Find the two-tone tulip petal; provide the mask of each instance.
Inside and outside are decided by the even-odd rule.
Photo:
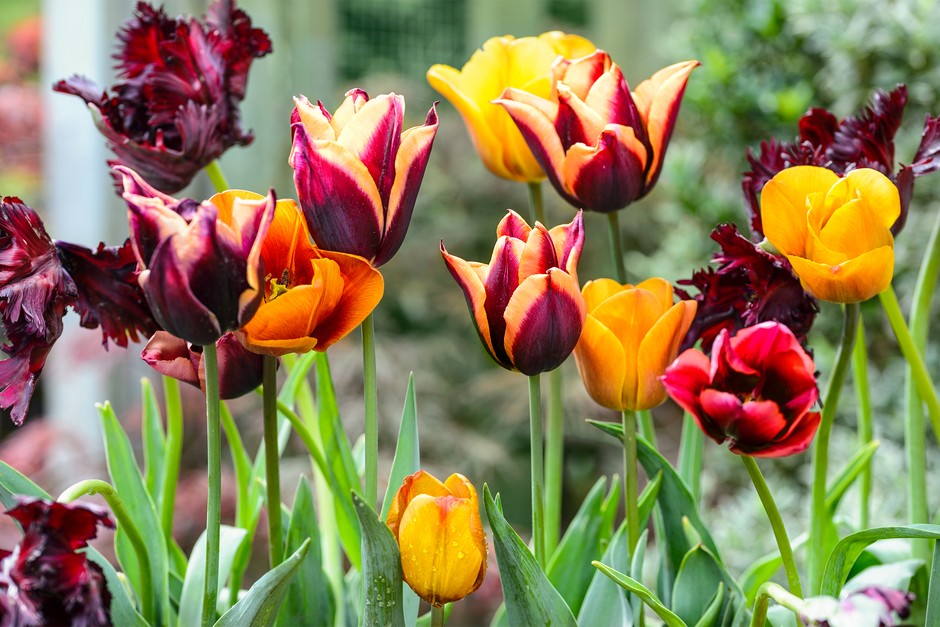
[[[276,205],[274,217],[261,250],[261,257],[266,273],[262,302],[253,318],[236,334],[249,350],[257,353],[276,356],[313,350],[324,351],[359,326],[378,304],[383,294],[384,282],[381,273],[361,257],[344,253],[322,250],[312,245],[303,215],[293,200],[279,200]]]
[[[692,322],[696,309],[695,301],[674,302],[672,286],[664,279],[652,278],[635,285],[622,285],[610,279],[601,279],[588,282],[582,290],[587,309],[587,316],[581,337],[574,351],[576,362],[584,384],[590,396],[601,405],[618,411],[651,409],[664,401],[667,393],[658,379],[678,353],[681,343]]]
[[[115,170],[122,176],[125,200],[128,206],[132,245],[142,268],[139,280],[155,318],[165,330],[182,339],[200,345],[212,344],[225,333],[242,327],[252,318],[262,299],[264,272],[261,262],[261,246],[273,217],[275,202],[273,191],[265,197],[243,191],[226,191],[200,203],[190,200],[177,201],[154,189],[131,170],[118,166]]]
[[[615,212],[647,194],[658,180],[689,75],[699,62],[689,61],[664,68],[642,83],[631,93],[620,69],[605,52],[599,50],[586,57],[574,60],[560,60],[553,68],[553,78],[557,102],[519,88],[507,88],[495,102],[503,106],[514,121],[535,157],[560,195],[574,206],[598,212]]]
[[[497,241],[490,263],[468,262],[447,252],[442,241],[441,251],[448,269],[463,290],[478,332],[488,353],[502,367],[531,375],[556,369],[569,356],[580,336],[585,317],[585,304],[578,287],[576,269],[584,239],[582,217],[580,212],[570,224],[547,229],[538,222],[532,228],[516,212],[510,211],[497,228]]]
[[[492,101],[500,96],[506,88],[513,87],[544,98],[550,98],[552,92],[551,69],[557,58],[574,59],[587,55],[595,50],[595,46],[584,37],[553,31],[534,37],[515,38],[511,36],[494,37],[488,40],[477,50],[460,70],[446,65],[436,64],[427,71],[427,78],[431,86],[455,106],[462,117],[475,147],[485,166],[496,175],[507,179],[528,182],[538,182],[545,178],[542,168],[533,156],[524,139],[503,109]]]
[[[485,578],[487,550],[475,488],[465,476],[455,473],[442,482],[424,470],[406,477],[396,494],[388,514],[387,523],[399,544],[403,577],[416,594],[433,606],[439,607],[463,598],[479,588]]]
[[[402,131],[405,107],[404,97],[393,93],[370,99],[364,91],[355,89],[348,92],[344,103],[331,115],[320,103],[312,104],[303,96],[296,98],[291,120],[293,143],[289,159],[300,204],[315,242],[322,249],[343,252],[364,257],[377,267],[389,261],[404,241],[438,126],[436,107],[432,106],[423,125]]]

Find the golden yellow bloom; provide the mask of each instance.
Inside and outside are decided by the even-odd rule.
[[[635,285],[621,285],[612,279],[601,279],[588,282],[582,290],[588,312],[581,338],[574,352],[578,368],[589,395],[599,404],[614,410],[642,410],[656,407],[666,399],[666,392],[660,380],[667,366],[675,360],[681,343],[693,320],[697,305],[696,301],[683,301],[673,304],[673,286],[662,278],[652,278]]]
[[[761,195],[761,215],[764,233],[768,241],[788,259],[805,290],[821,300],[840,303],[863,302],[888,288],[892,280],[894,264],[893,239],[890,229],[901,213],[898,189],[884,174],[872,169],[858,169],[841,178],[828,169],[814,166],[799,166],[782,170],[764,186]]]
[[[477,495],[473,485],[462,475],[454,473],[443,483],[425,471],[419,471],[405,478],[392,503],[386,523],[395,536],[400,548],[403,577],[415,593],[430,604],[437,607],[461,599],[478,589],[484,578],[486,570],[486,543],[480,516]]]
[[[508,87],[514,87],[544,98],[549,98],[552,91],[552,65],[559,56],[572,60],[587,55],[595,50],[595,45],[583,37],[553,31],[534,37],[515,38],[511,36],[495,37],[486,41],[460,70],[446,65],[436,64],[428,70],[427,77],[430,84],[457,108],[463,118],[476,149],[487,168],[496,175],[509,179],[526,182],[542,181],[545,175],[513,122],[501,106],[490,104]]]

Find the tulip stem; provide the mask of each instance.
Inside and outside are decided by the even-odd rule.
[[[166,410],[166,444],[163,476],[162,493],[160,503],[161,524],[168,547],[173,541],[173,529],[176,489],[178,481],[182,449],[184,427],[179,386],[178,380],[168,376],[163,376],[164,395]]]
[[[375,335],[373,314],[371,313],[362,321],[363,371],[365,410],[365,487],[366,501],[372,508],[377,506],[378,456],[378,408],[376,370]]]
[[[543,197],[541,182],[528,182],[530,218],[534,224],[537,221],[547,226],[545,217]]]
[[[636,546],[640,536],[640,529],[638,505],[638,468],[637,445],[637,428],[636,413],[631,410],[623,410],[622,415],[624,457],[624,476],[625,510],[629,551],[631,556],[635,554]]]
[[[647,440],[654,448],[658,446],[654,422],[651,410],[637,410],[637,423],[639,434]]]
[[[222,170],[218,159],[217,159],[210,162],[204,169],[204,170],[218,193],[220,193],[230,189],[228,182]]]
[[[547,415],[547,427],[545,453],[545,545],[546,555],[550,558],[557,547],[561,531],[561,517],[563,488],[564,430],[563,377],[561,367],[548,372],[549,389]]]
[[[704,434],[696,423],[694,417],[686,411],[683,418],[679,452],[678,469],[680,476],[686,483],[692,494],[694,501],[698,504],[702,485],[700,480],[704,447]]]
[[[803,596],[799,575],[792,549],[784,524],[771,492],[755,459],[747,455],[740,455],[742,460],[751,478],[771,525],[776,540],[787,577],[790,592],[799,597]]]
[[[612,211],[607,214],[610,249],[614,265],[616,278],[619,283],[623,284],[627,284],[627,275],[624,263],[619,222],[619,211]]]
[[[156,624],[154,613],[153,588],[150,560],[146,545],[136,525],[124,506],[123,502],[112,485],[100,480],[85,480],[73,485],[63,492],[57,500],[63,503],[71,503],[82,496],[98,494],[105,499],[116,519],[119,527],[127,537],[131,544],[137,557],[141,588],[140,588],[142,615],[148,624]]]
[[[218,586],[221,504],[221,430],[218,368],[216,345],[212,343],[203,346],[203,359],[206,381],[207,435],[208,445],[208,486],[205,578],[204,599],[201,624],[205,627],[215,622]]]
[[[269,560],[271,569],[279,565],[283,558],[279,468],[278,430],[277,419],[278,406],[276,374],[277,368],[277,358],[269,355],[264,355],[262,387],[263,393],[263,430],[266,474],[265,478],[268,530]]]
[[[867,354],[864,325],[860,319],[852,359],[853,379],[857,402],[858,445],[863,448],[873,440],[872,412],[868,381],[867,364]],[[859,529],[865,529],[869,528],[872,469],[871,462],[863,469],[859,479],[860,506],[859,513]]]
[[[530,434],[531,457],[532,519],[532,534],[536,560],[540,566],[544,570],[547,564],[545,549],[544,516],[543,485],[544,472],[543,463],[543,445],[541,405],[540,374],[529,376]]]
[[[832,427],[841,392],[851,360],[858,325],[860,308],[858,303],[847,303],[844,308],[844,318],[842,338],[828,382],[823,404],[820,421],[813,448],[813,462],[814,476],[812,489],[811,512],[810,518],[811,522],[806,556],[810,590],[814,595],[820,591],[823,567],[827,556],[824,553],[824,536],[830,519],[825,506],[829,440]]]
[[[444,606],[431,606],[431,627],[444,627],[445,623],[445,610]]]
[[[770,599],[774,600],[777,604],[791,611],[798,616],[803,609],[803,600],[795,596],[777,584],[772,582],[767,582],[762,585],[758,592],[755,602],[750,627],[764,627],[766,620]]]

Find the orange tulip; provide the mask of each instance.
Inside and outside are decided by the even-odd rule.
[[[667,367],[677,356],[681,343],[693,320],[697,305],[695,301],[684,300],[674,304],[672,284],[660,278],[651,278],[637,285],[621,285],[612,279],[601,279],[588,282],[582,290],[588,312],[581,338],[574,351],[578,368],[589,395],[599,404],[618,411],[651,409],[662,403],[667,396],[660,379]]]
[[[381,300],[384,288],[383,276],[363,258],[353,255],[318,249],[312,244],[303,216],[293,200],[279,200],[276,205],[274,217],[261,250],[261,257],[266,273],[263,302],[250,322],[238,331],[238,337],[250,351],[275,356],[313,350],[324,351],[359,325]],[[247,197],[254,196],[249,192],[241,192]]]
[[[425,471],[419,471],[406,478],[396,494],[388,515],[387,524],[398,542],[400,548],[403,577],[416,594],[433,606],[440,607],[447,603],[461,599],[479,588],[485,576],[487,551],[476,491],[467,478],[459,474],[453,474],[443,483]]]
[[[446,65],[436,64],[427,71],[427,78],[430,84],[457,108],[463,118],[475,147],[488,170],[501,177],[522,182],[538,182],[546,177],[536,161],[522,136],[502,107],[491,103],[508,87],[515,87],[545,98],[551,94],[551,66],[559,56],[572,59],[590,54],[596,46],[583,37],[553,31],[534,37],[515,38],[511,36],[494,37],[486,41],[460,70]]]
[[[872,169],[853,170],[843,178],[826,168],[811,166],[798,166],[782,170],[765,185],[761,194],[761,215],[765,237],[781,253],[786,256],[805,290],[821,300],[840,303],[862,302],[884,291],[890,286],[894,267],[893,237],[890,229],[900,215],[900,200],[897,187],[884,174]]]

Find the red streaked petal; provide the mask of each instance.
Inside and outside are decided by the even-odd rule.
[[[735,426],[742,414],[742,402],[736,395],[716,389],[706,388],[698,395],[702,413],[727,437],[734,437],[736,433]]]
[[[702,411],[699,395],[710,384],[710,362],[708,356],[696,349],[688,349],[679,355],[673,363],[667,367],[661,380],[671,398],[682,408],[695,416],[706,433],[715,438],[701,423],[700,418]]]
[[[506,216],[499,222],[496,232],[497,237],[507,236],[526,242],[531,231],[531,228],[524,218],[514,211],[509,209]]]
[[[608,71],[601,75],[591,88],[584,100],[586,105],[596,112],[608,124],[617,124],[634,128],[637,138],[642,142],[647,135],[639,112],[633,99],[626,81],[619,66],[613,64]]]
[[[388,207],[392,187],[395,181],[395,165],[392,161],[398,153],[401,140],[405,104],[402,96],[393,94],[379,96],[365,103],[349,121],[338,135],[336,142],[347,149],[363,163],[374,181],[383,207]]]
[[[336,140],[336,134],[330,123],[331,116],[324,109],[319,102],[314,106],[304,95],[294,97],[295,107],[292,114],[292,124],[301,121],[309,138],[323,140]]]
[[[558,267],[564,270],[573,277],[577,277],[577,266],[584,243],[583,213],[579,210],[574,218],[569,224],[553,227],[549,232],[554,243],[556,256],[558,260]]]
[[[614,125],[608,125],[598,139],[596,146],[576,144],[566,154],[563,167],[564,184],[578,199],[578,204],[585,209],[601,212],[609,212],[621,209],[641,196],[643,189],[643,177],[647,156],[646,150],[636,137],[632,128]]]
[[[746,447],[754,449],[763,448],[777,439],[787,429],[788,424],[786,419],[775,402],[767,400],[744,402],[741,407],[741,413],[733,425],[729,425],[727,429],[728,434],[735,442],[735,446],[742,450]]]
[[[480,338],[488,352],[502,367],[511,368],[511,364],[499,361],[494,349],[485,307],[486,291],[481,273],[476,270],[483,264],[473,264],[448,253],[442,241],[440,247],[442,256],[447,267],[451,274],[463,291]]]
[[[520,283],[519,268],[524,243],[504,236],[497,241],[484,283],[486,294],[484,306],[489,324],[491,343],[500,363],[512,363],[505,350],[506,322],[504,316],[506,307]]]
[[[554,242],[549,233],[542,224],[537,223],[530,233],[522,251],[519,261],[518,282],[520,283],[530,276],[538,274],[545,274],[549,268],[560,266],[556,257]]]
[[[804,415],[800,418],[787,436],[758,451],[752,451],[747,453],[755,457],[780,457],[793,455],[801,453],[808,448],[818,428],[821,419],[820,412],[812,412]]]
[[[197,370],[199,359],[192,360],[193,354],[187,342],[165,331],[158,331],[150,339],[140,354],[141,359],[161,374],[189,384],[196,387],[201,386]]]
[[[585,100],[592,86],[612,65],[609,55],[602,50],[595,50],[590,54],[580,58],[571,60],[562,58],[557,60],[553,68],[553,83],[560,81],[570,88],[581,100]]]
[[[574,145],[579,143],[589,145],[593,145],[598,137],[604,129],[607,122],[599,113],[588,106],[580,99],[564,84],[558,84],[558,113],[554,120],[554,128],[561,142],[563,148],[567,151]]]

